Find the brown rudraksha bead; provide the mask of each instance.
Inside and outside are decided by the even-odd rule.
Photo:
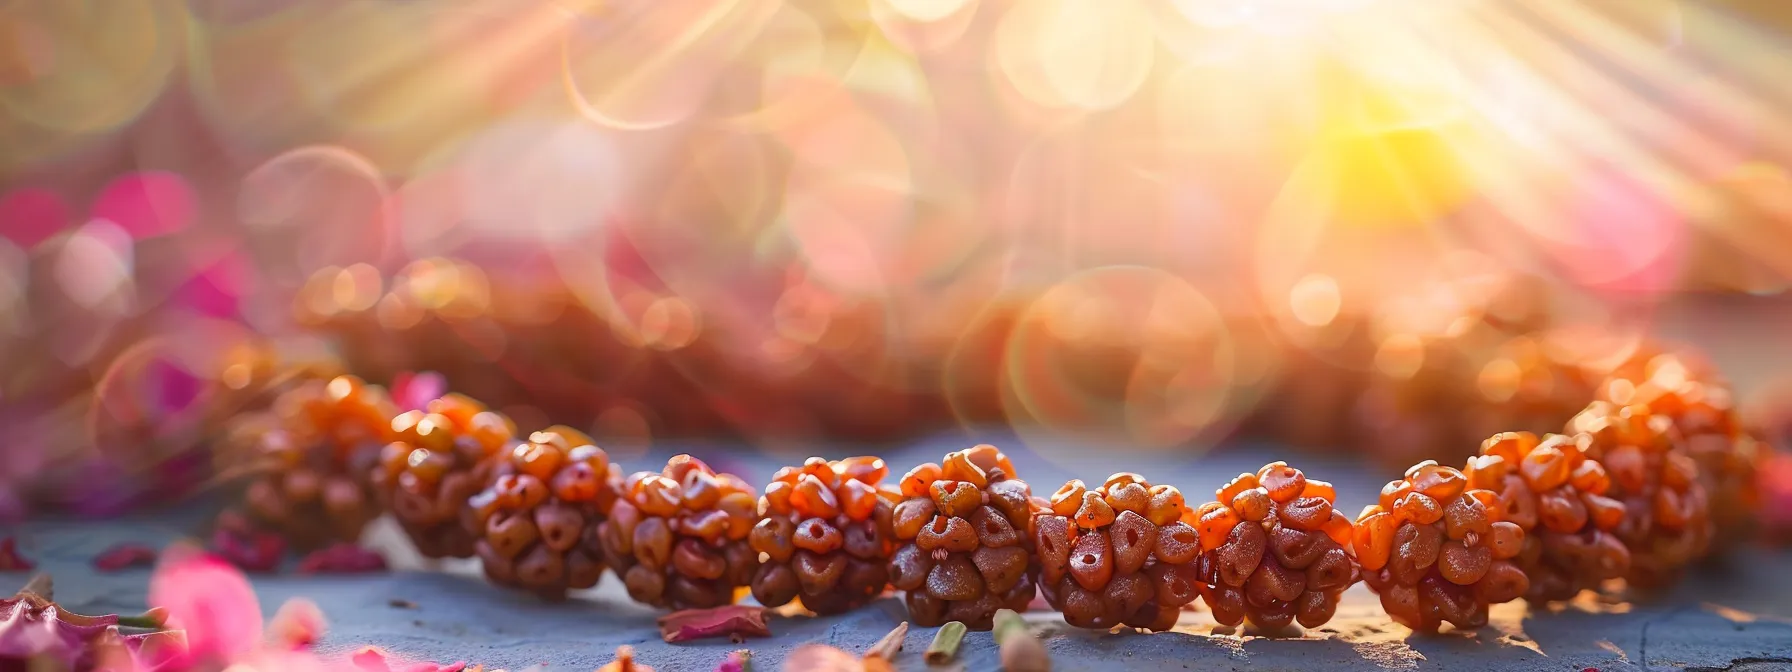
[[[1410,468],[1403,479],[1390,482],[1381,491],[1379,503],[1366,508],[1356,522],[1353,544],[1367,584],[1377,594],[1386,612],[1394,620],[1418,632],[1435,632],[1445,621],[1459,629],[1475,629],[1487,624],[1489,606],[1517,599],[1527,592],[1530,584],[1523,570],[1513,561],[1521,552],[1526,534],[1519,525],[1501,519],[1502,508],[1496,492],[1468,488],[1468,479],[1461,471],[1426,460]]]
[[[1307,628],[1323,625],[1333,616],[1342,593],[1362,577],[1349,546],[1354,528],[1348,516],[1334,509],[1335,489],[1327,482],[1307,479],[1301,471],[1277,461],[1252,474],[1242,474],[1216,492],[1216,499],[1195,510],[1196,527],[1201,555],[1197,562],[1202,596],[1218,623],[1235,626],[1246,620],[1267,631],[1283,630],[1296,622]]]
[[[492,583],[528,591],[550,600],[563,599],[568,590],[594,588],[606,567],[598,547],[598,533],[616,500],[621,475],[606,453],[580,432],[559,425],[530,434],[527,442],[513,443],[489,462],[489,476],[484,489],[471,496],[460,511],[462,525],[475,538],[474,551]],[[502,432],[491,426],[489,440],[495,441]]]
[[[1662,588],[1676,579],[1687,565],[1705,556],[1711,546],[1714,530],[1707,491],[1697,461],[1676,444],[1672,420],[1641,405],[1620,406],[1610,402],[1596,400],[1567,424],[1567,433],[1589,435],[1582,452],[1602,465],[1612,481],[1609,495],[1626,505],[1626,514],[1614,531],[1630,550],[1631,564],[1625,580],[1631,587],[1647,590]]]
[[[956,619],[972,629],[990,630],[996,610],[1024,611],[1036,593],[1033,572],[1033,515],[1044,507],[1032,497],[1028,484],[1015,477],[1010,460],[994,446],[982,445],[946,455],[941,464],[929,463],[916,467],[903,477],[900,487],[903,498],[893,511],[892,529],[900,544],[891,559],[889,576],[894,587],[904,591],[911,620],[921,626],[934,627]]]
[[[1528,431],[1497,434],[1483,442],[1478,456],[1469,459],[1465,472],[1470,488],[1496,492],[1501,520],[1517,525],[1525,532],[1524,543],[1516,561],[1530,582],[1527,599],[1536,602],[1568,600],[1584,589],[1597,589],[1604,581],[1623,577],[1630,567],[1630,552],[1614,532],[1627,513],[1624,503],[1606,496],[1612,482],[1601,463],[1587,457],[1584,449],[1591,437],[1550,434],[1541,439]]]
[[[811,457],[800,467],[788,467],[778,471],[758,502],[760,519],[748,537],[752,550],[760,554],[761,562],[751,584],[753,597],[766,607],[778,607],[800,597],[803,607],[819,614],[836,614],[861,606],[883,593],[888,584],[888,562],[896,543],[891,529],[892,510],[901,493],[881,483],[889,471],[882,458],[855,457],[837,461]]]
[[[368,481],[369,472],[389,438],[394,407],[384,389],[345,375],[327,381],[309,380],[275,398],[273,421],[249,438],[260,474],[249,484],[242,504],[255,525],[283,536],[299,551],[312,550],[334,542],[356,542],[367,524],[379,515],[380,509]]]
[[[515,426],[508,418],[463,395],[449,394],[429,402],[424,410],[405,411],[390,423],[396,440],[384,447],[371,479],[383,505],[390,510],[420,553],[429,558],[465,558],[475,555],[475,542],[484,532],[471,530],[464,524],[462,512],[471,498],[486,488],[497,454],[514,444]]]
[[[1152,486],[1139,474],[1117,473],[1092,490],[1081,480],[1070,480],[1049,499],[1050,510],[1034,517],[1034,544],[1038,557],[1040,590],[1049,604],[1063,612],[1066,622],[1079,627],[1101,629],[1124,625],[1164,631],[1174,627],[1182,607],[1201,595],[1196,561],[1200,548],[1192,513],[1179,490],[1167,485]]]
[[[1728,388],[1711,373],[1699,380],[1691,377],[1700,369],[1683,363],[1674,355],[1660,355],[1650,360],[1644,380],[1634,381],[1619,377],[1610,378],[1601,389],[1601,398],[1617,404],[1646,406],[1652,414],[1669,418],[1679,446],[1698,464],[1703,485],[1709,495],[1710,515],[1718,533],[1719,547],[1748,539],[1754,532],[1758,518],[1760,495],[1756,474],[1760,456],[1760,443],[1743,429]]]
[[[622,481],[621,495],[599,533],[604,556],[622,579],[632,599],[664,609],[708,608],[734,603],[739,589],[749,586],[759,566],[758,553],[752,550],[747,539],[757,520],[757,494],[753,487],[732,474],[718,474],[705,463],[688,455],[677,455],[659,472],[636,472]]]

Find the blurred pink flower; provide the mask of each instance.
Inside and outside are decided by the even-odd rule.
[[[244,657],[261,645],[263,621],[259,602],[251,586],[241,572],[214,557],[187,549],[171,549],[164,557],[163,564],[151,580],[148,600],[152,607],[167,610],[169,627],[186,630],[188,648],[176,663],[177,668],[206,663],[227,663]]]
[[[261,607],[247,579],[235,567],[191,548],[176,548],[167,553],[150,586],[150,603],[165,614],[168,628],[184,628],[185,646],[157,647],[156,655],[131,655],[131,660],[101,668],[116,672],[210,672],[239,665],[253,669],[289,672],[340,672],[346,669],[372,672],[460,672],[468,667],[464,662],[445,665],[405,661],[377,648],[367,647],[345,656],[322,656],[310,650],[327,628],[324,616],[315,604],[299,598],[280,608],[264,632]]]
[[[403,410],[424,410],[429,401],[436,399],[447,392],[446,378],[441,374],[433,371],[415,372],[405,371],[395,375],[390,390],[394,402]]]

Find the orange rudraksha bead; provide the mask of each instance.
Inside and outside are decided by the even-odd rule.
[[[462,514],[470,499],[486,487],[497,455],[514,445],[515,426],[508,418],[463,395],[451,394],[429,401],[424,409],[405,412],[392,419],[393,442],[385,446],[370,478],[382,504],[390,510],[420,553],[429,558],[472,557],[479,532],[465,527]]]
[[[763,606],[777,607],[799,598],[806,608],[819,614],[840,613],[863,605],[884,592],[888,583],[888,563],[896,544],[891,528],[893,507],[902,495],[882,482],[889,470],[881,458],[855,457],[836,461],[810,457],[802,466],[779,469],[759,500],[759,520],[748,537],[752,550],[760,554],[761,562],[751,582],[752,594]]]
[[[1630,566],[1630,552],[1614,533],[1628,510],[1622,502],[1606,496],[1612,483],[1602,464],[1586,456],[1587,435],[1571,436],[1551,434],[1540,439],[1530,432],[1507,432],[1483,441],[1479,455],[1470,459],[1465,473],[1471,488],[1496,492],[1501,519],[1516,525],[1525,532],[1522,550],[1515,560],[1530,581],[1527,598],[1535,602],[1568,600],[1584,589],[1596,589],[1606,580],[1624,577]]]
[[[1034,515],[1034,545],[1038,554],[1040,590],[1047,602],[1064,614],[1065,621],[1079,627],[1102,629],[1123,625],[1166,631],[1174,626],[1182,607],[1200,596],[1196,561],[1200,551],[1192,513],[1179,489],[1165,485],[1153,486],[1137,473],[1115,473],[1095,489],[1078,480],[1069,481],[1048,500],[1050,510]]]
[[[582,433],[560,425],[532,433],[524,443],[513,442],[488,462],[486,487],[469,498],[459,512],[463,528],[475,538],[474,550],[490,580],[500,585],[531,591],[551,601],[563,598],[568,590],[594,588],[606,566],[598,544],[601,527],[618,498],[620,472],[605,452]]]
[[[1379,502],[1366,508],[1356,521],[1353,542],[1367,584],[1377,594],[1390,618],[1418,632],[1434,632],[1445,622],[1461,629],[1475,629],[1487,624],[1489,606],[1522,597],[1530,587],[1524,571],[1514,561],[1522,550],[1525,534],[1519,525],[1503,519],[1498,495],[1494,491],[1469,488],[1468,478],[1459,470],[1426,461],[1409,468],[1404,478],[1389,483],[1381,490]]]
[[[282,535],[298,550],[314,549],[332,542],[354,542],[381,511],[369,483],[370,471],[390,437],[390,424],[396,409],[384,389],[348,375],[328,380],[309,380],[275,398],[272,419],[246,438],[260,474],[249,483],[242,505],[255,525]]]
[[[759,566],[758,553],[752,550],[747,539],[757,520],[757,491],[738,476],[713,471],[706,463],[688,455],[677,455],[660,472],[636,472],[622,481],[621,496],[599,533],[603,554],[635,600],[657,607],[677,609],[717,607],[735,602],[739,589],[749,586]]]
[[[1274,462],[1251,474],[1242,474],[1216,492],[1216,499],[1193,511],[1199,547],[1198,572],[1203,598],[1219,623],[1234,626],[1246,620],[1267,631],[1283,630],[1298,621],[1303,627],[1316,627],[1331,620],[1343,592],[1362,577],[1350,545],[1355,527],[1347,516],[1334,508],[1336,490],[1327,482],[1307,479],[1303,472],[1282,462]],[[1159,550],[1181,547],[1161,538]]]
[[[1033,515],[1043,510],[1044,502],[1034,499],[1027,484],[1014,476],[1012,462],[994,446],[981,445],[947,454],[941,464],[927,463],[910,470],[900,482],[902,499],[892,511],[892,530],[899,544],[890,561],[889,577],[894,587],[903,591],[911,619],[920,626],[934,627],[956,619],[972,629],[990,630],[996,610],[1024,611],[1036,593],[1033,572]]]
[[[1710,512],[1709,497],[1697,460],[1676,444],[1672,420],[1641,405],[1622,406],[1596,400],[1567,424],[1567,434],[1588,435],[1581,449],[1590,458],[1601,464],[1612,482],[1608,495],[1626,505],[1626,514],[1614,531],[1631,553],[1630,568],[1625,577],[1629,586],[1646,590],[1662,588],[1677,578],[1687,565],[1707,555],[1715,530]]]

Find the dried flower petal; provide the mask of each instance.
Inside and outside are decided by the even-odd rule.
[[[718,667],[716,672],[755,672],[752,663],[752,655],[750,650],[743,649],[731,652],[728,656]]]
[[[16,538],[8,537],[0,540],[0,572],[27,572],[36,568],[36,564],[22,555],[18,551]]]
[[[385,572],[388,568],[385,558],[377,552],[355,544],[337,544],[308,555],[300,561],[297,571],[302,574],[349,574]]]
[[[475,672],[481,668],[476,666],[470,668],[466,662],[457,662],[446,665],[431,663],[414,663],[401,660],[384,650],[376,647],[364,647],[350,656],[350,661],[356,670],[367,672]]]
[[[273,572],[279,568],[286,549],[285,540],[276,534],[221,523],[213,534],[210,551],[218,557],[245,571],[254,572]]]
[[[58,605],[29,589],[12,598],[0,600],[0,667],[11,669],[7,664],[38,660],[57,663],[68,668],[83,669],[92,664],[96,646],[117,639],[117,616],[88,617],[67,612]]]
[[[128,569],[153,567],[158,557],[158,551],[142,544],[121,543],[113,546],[96,556],[92,563],[97,571],[108,573],[124,571]]]
[[[763,607],[747,605],[727,605],[709,609],[688,609],[661,616],[657,621],[665,642],[681,642],[707,638],[726,637],[739,641],[746,637],[767,637],[771,635],[765,619]]]
[[[285,603],[276,613],[268,625],[268,636],[270,644],[278,648],[289,650],[308,650],[322,637],[327,626],[323,613],[315,603],[302,598],[296,598]]]

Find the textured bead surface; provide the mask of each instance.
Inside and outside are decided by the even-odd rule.
[[[1473,459],[1479,470],[1470,474],[1426,460],[1408,470],[1405,478],[1383,487],[1381,503],[1366,508],[1357,518],[1353,543],[1365,582],[1378,596],[1391,619],[1418,632],[1434,632],[1446,622],[1459,629],[1476,629],[1486,624],[1489,606],[1523,597],[1530,584],[1516,560],[1524,545],[1524,528],[1504,518],[1497,493],[1476,487],[1476,480],[1510,475],[1502,472],[1505,462]]]
[[[1093,490],[1080,480],[1068,481],[1051,500],[1050,510],[1035,514],[1034,544],[1039,556],[1039,585],[1048,603],[1063,612],[1067,622],[1078,627],[1104,629],[1122,625],[1159,630],[1173,628],[1180,608],[1200,595],[1193,562],[1200,550],[1195,515],[1180,492],[1171,486],[1153,486],[1136,473],[1116,473]]]
[[[354,543],[365,528],[382,510],[369,478],[383,447],[391,438],[390,424],[396,411],[384,389],[346,375],[328,380],[309,380],[275,397],[271,418],[255,424],[257,430],[240,439],[247,441],[250,458],[261,473],[248,486],[241,506],[258,527],[283,535],[297,550],[310,550],[335,542]],[[439,479],[442,465],[424,463],[416,470],[419,478]]]
[[[568,427],[556,426],[530,434],[526,442],[511,442],[485,462],[486,486],[462,503],[458,524],[474,538],[473,552],[481,561],[486,574],[494,583],[535,593],[546,599],[562,599],[567,591],[595,587],[607,564],[598,542],[600,526],[607,521],[617,500],[621,475],[604,450],[595,446],[590,438]],[[641,546],[659,554],[672,555],[669,540],[648,537]],[[502,432],[489,431],[487,440],[496,441]]]
[[[889,583],[904,593],[912,622],[931,628],[956,619],[972,629],[990,630],[997,609],[1024,611],[1035,595],[1034,514],[1051,510],[1048,501],[1033,498],[1027,484],[1015,477],[1012,463],[995,446],[982,445],[948,454],[939,464],[927,463],[914,468],[900,480],[901,501],[891,508],[891,531],[897,544],[888,564]],[[1068,553],[1068,546],[1052,550]]]
[[[659,472],[636,472],[620,481],[618,497],[608,517],[596,530],[596,543],[605,561],[616,571],[633,599],[657,607],[675,609],[708,608],[734,603],[738,589],[749,586],[760,568],[760,553],[751,547],[759,511],[758,492],[740,478],[716,471],[690,455],[677,455]],[[760,539],[777,532],[776,550],[787,558],[789,572],[767,577],[766,584],[779,593],[808,584],[811,588],[838,580],[849,568],[831,564],[831,558],[808,548],[838,548],[845,540],[837,528],[808,525],[805,521],[786,528],[758,532]],[[811,502],[792,490],[784,506],[795,507],[798,501]]]
[[[500,453],[515,447],[515,428],[510,419],[463,395],[451,394],[429,401],[424,409],[404,412],[390,420],[391,442],[382,449],[378,463],[372,468],[370,480],[378,496],[422,555],[432,558],[464,558],[473,556],[478,535],[462,523],[462,510],[470,499],[486,487]],[[547,486],[577,496],[578,491],[595,494],[603,475],[573,469],[553,474]]]
[[[884,592],[889,582],[889,565],[895,546],[894,509],[902,494],[882,482],[889,471],[881,458],[856,457],[837,461],[811,458],[800,467],[788,467],[778,471],[758,503],[759,519],[748,538],[751,549],[762,559],[750,585],[756,601],[771,608],[799,599],[806,608],[819,614],[839,613],[863,605]],[[910,529],[920,532],[916,521],[910,520]],[[775,491],[790,493],[788,497],[771,495]]]
[[[1350,520],[1334,508],[1335,490],[1329,483],[1308,479],[1302,471],[1277,461],[1252,474],[1242,474],[1217,491],[1215,501],[1202,506],[1195,514],[1200,555],[1193,567],[1203,598],[1220,624],[1233,625],[1246,621],[1271,632],[1297,623],[1305,627],[1318,627],[1331,619],[1343,591],[1360,579],[1358,560],[1351,555],[1349,544],[1355,529]]]

